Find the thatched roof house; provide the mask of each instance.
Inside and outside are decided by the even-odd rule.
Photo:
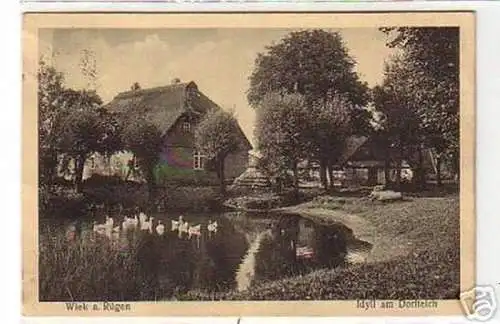
[[[199,90],[195,82],[181,82],[177,79],[169,85],[147,89],[141,89],[136,87],[129,91],[119,93],[112,101],[105,105],[106,109],[122,116],[124,121],[140,118],[144,118],[156,126],[163,133],[164,143],[160,154],[160,164],[162,171],[165,176],[199,177],[214,178],[214,173],[207,168],[205,156],[196,151],[194,143],[194,132],[198,123],[210,109],[223,109]],[[239,176],[246,168],[248,160],[248,152],[253,147],[239,126],[236,131],[240,144],[238,151],[229,155],[226,161],[226,176],[230,179]],[[125,159],[131,159],[129,154]],[[122,166],[124,161],[119,161]]]

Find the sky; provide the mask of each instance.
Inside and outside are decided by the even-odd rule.
[[[292,29],[182,29],[40,29],[39,38],[40,54],[49,59],[58,70],[64,73],[66,85],[75,88],[89,87],[89,81],[81,71],[80,64],[83,50],[90,50],[95,55],[96,77],[90,87],[94,87],[106,103],[120,92],[129,90],[133,82],[139,82],[142,88],[146,88],[167,85],[176,77],[185,82],[194,81],[198,86],[199,90],[225,109],[234,109],[239,123],[249,140],[254,144],[253,133],[255,114],[248,104],[246,94],[257,53],[265,51],[265,47],[278,41]],[[362,79],[372,86],[382,81],[384,62],[392,52],[386,47],[384,34],[376,29],[355,28],[338,30],[342,36],[350,54],[357,62],[356,69]]]

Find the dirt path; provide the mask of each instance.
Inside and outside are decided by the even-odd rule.
[[[277,209],[276,211],[290,213],[294,213],[313,220],[317,220],[335,223],[340,223],[352,229],[354,235],[357,239],[369,242],[374,245],[366,261],[369,262],[375,262],[386,261],[408,254],[411,247],[411,241],[401,236],[396,236],[387,232],[382,232],[378,229],[369,221],[357,215],[338,210],[334,210],[317,207],[311,208],[309,204],[304,204]]]

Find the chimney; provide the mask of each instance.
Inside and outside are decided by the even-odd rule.
[[[179,84],[181,82],[180,78],[174,78],[171,82],[171,84]]]
[[[131,90],[134,91],[140,90],[141,88],[140,84],[137,82],[136,82],[131,86]]]

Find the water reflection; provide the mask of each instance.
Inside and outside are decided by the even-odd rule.
[[[263,239],[256,257],[256,265],[254,281],[275,280],[283,277],[304,274],[319,268],[327,267],[331,268],[345,265],[349,244],[357,241],[349,228],[341,224],[320,224],[296,215],[281,215],[271,228],[267,237]]]
[[[192,289],[214,292],[227,291],[235,287],[235,272],[249,246],[244,234],[239,232],[230,220],[221,216],[216,219],[218,225],[217,232],[209,231],[209,226],[200,226],[200,235],[191,235],[177,231],[166,231],[163,236],[141,234],[137,253],[139,263],[147,275],[148,279],[157,281],[154,285],[161,285],[165,289],[173,292],[169,295],[177,293],[184,293]],[[197,215],[185,219],[201,221],[205,218]],[[201,225],[209,222],[200,222]]]

